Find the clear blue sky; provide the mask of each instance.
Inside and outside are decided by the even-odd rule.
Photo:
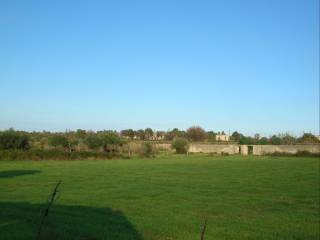
[[[1,0],[0,8],[0,129],[13,128],[25,130],[42,130],[61,131],[80,128],[96,130],[107,129],[144,128],[148,127],[165,130],[176,127],[184,129],[192,125],[199,125],[208,130],[231,132],[237,130],[246,134],[260,133],[266,135],[282,132],[300,134],[304,131],[319,132],[319,2],[315,0],[277,0],[179,1],[170,0],[148,1],[25,1]]]

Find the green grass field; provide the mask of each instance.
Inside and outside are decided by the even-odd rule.
[[[40,211],[57,181],[62,180],[59,197],[52,207],[43,229],[42,239],[161,239],[165,240],[178,239],[200,239],[200,230],[205,218],[209,219],[204,239],[319,239],[319,158],[277,157],[209,156],[201,155],[179,156],[171,155],[148,159],[92,161],[0,161],[0,239],[35,239],[40,218]]]

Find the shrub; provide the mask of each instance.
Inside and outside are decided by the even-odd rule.
[[[118,151],[118,146],[121,146],[123,143],[122,139],[116,134],[114,133],[107,133],[107,134],[102,136],[101,138],[103,150],[107,152],[113,152]]]
[[[0,134],[0,149],[4,150],[15,149],[22,150],[26,150],[30,148],[28,136],[14,131],[6,131]]]
[[[120,137],[117,134],[113,133],[109,133],[105,135],[104,134],[101,138],[104,146],[105,145],[121,145],[122,141]]]
[[[200,127],[196,126],[192,126],[194,127],[190,127],[187,131],[187,136],[190,140],[195,141],[203,141],[207,138],[207,134],[206,134],[205,130]]]
[[[184,154],[188,152],[189,145],[187,140],[182,138],[177,138],[175,139],[174,139],[171,145],[172,148],[175,149],[177,154]]]
[[[154,149],[151,143],[147,142],[144,142],[141,149],[140,156],[143,157],[152,157],[154,154]]]
[[[53,136],[48,139],[49,146],[50,145],[54,147],[60,147],[58,146],[65,148],[67,148],[69,145],[68,139],[66,137],[59,135],[55,135],[57,136]]]
[[[78,129],[77,128],[76,135],[77,137],[81,139],[84,139],[86,136],[86,130]]]
[[[88,147],[88,148],[93,150],[98,148],[102,146],[103,144],[103,143],[102,139],[97,136],[90,136],[85,139],[85,143]]]

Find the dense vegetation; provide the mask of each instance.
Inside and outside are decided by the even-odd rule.
[[[226,134],[224,132],[218,133],[211,131],[207,132],[200,127],[195,126],[183,131],[176,128],[170,131],[165,132],[161,131],[154,131],[150,128],[136,131],[129,129],[120,132],[112,131],[100,131],[96,132],[79,129],[76,131],[67,131],[62,133],[48,132],[30,132],[16,131],[12,129],[0,132],[0,159],[70,159],[83,158],[100,159],[116,157],[131,157],[135,155],[147,157],[154,156],[157,151],[153,143],[158,142],[169,142],[177,153],[186,153],[188,149],[188,142],[205,142],[220,143],[216,139],[217,134],[221,135]],[[314,135],[307,133],[298,138],[292,136],[288,134],[276,135],[269,138],[261,137],[257,134],[253,137],[245,136],[235,131],[230,137],[229,143],[252,144],[271,144],[275,145],[284,144],[304,144],[319,143],[319,141]],[[132,143],[144,141],[139,147]]]
[[[26,134],[17,132],[10,130],[11,131],[6,131],[1,133],[0,136],[0,150],[12,150],[14,149],[25,150],[29,149],[30,145],[29,144],[29,139],[27,135]]]
[[[184,154],[188,152],[189,144],[187,140],[183,138],[177,138],[172,141],[172,145],[171,145],[174,150],[175,148],[176,153],[180,154]]]
[[[200,230],[205,218],[209,219],[204,239],[311,239],[319,239],[319,160],[315,158],[304,158],[221,156],[210,157],[206,155],[170,155],[156,158],[151,161],[136,158],[129,161],[54,161],[28,162],[18,161],[12,162],[0,161],[0,224],[1,240],[35,239],[40,216],[39,211],[44,207],[48,197],[58,180],[62,181],[58,199],[53,205],[46,220],[41,239],[59,240],[70,239],[149,240],[164,239],[189,240],[200,239]]]

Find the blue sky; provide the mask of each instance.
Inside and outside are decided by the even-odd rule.
[[[40,130],[61,131],[79,128],[97,130],[106,129],[147,128],[167,130],[176,127],[184,129],[192,125],[199,125],[208,130],[231,132],[237,130],[246,134],[260,133],[266,135],[283,132],[298,134],[305,132],[319,133],[319,3],[315,0],[283,0],[173,1],[23,1],[1,0],[0,8],[0,129],[13,128],[25,130]]]

